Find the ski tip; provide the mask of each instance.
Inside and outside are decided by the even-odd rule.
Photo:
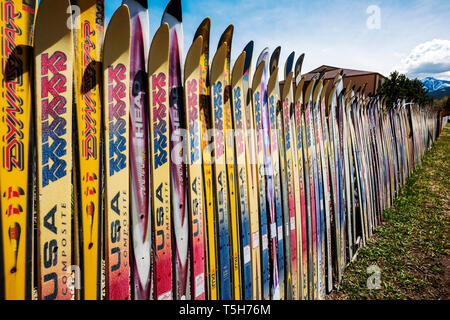
[[[292,71],[288,73],[286,77],[285,82],[283,86],[282,95],[282,101],[288,96],[290,89],[292,85],[293,76],[293,72]]]
[[[292,70],[295,54],[294,50],[288,57],[285,64],[285,78],[286,80],[287,76]]]
[[[338,72],[334,78],[332,83],[334,84],[332,85],[337,85],[338,83],[339,81],[340,83],[341,77],[341,72]]]
[[[168,14],[172,16],[177,20],[180,22],[182,22],[182,11],[181,0],[170,0],[164,11],[163,17],[162,21],[164,22],[164,17],[167,13]]]
[[[114,13],[109,23],[105,33],[103,51],[103,66],[106,67],[112,63],[121,55],[129,51],[130,45],[130,15],[129,10],[127,5],[121,5]]]
[[[252,86],[252,90],[254,93],[261,84],[262,76],[265,66],[265,62],[263,59],[257,67],[253,77]]]
[[[305,92],[305,96],[304,100],[309,102],[311,99],[311,92],[315,84],[316,80],[317,79],[312,78],[310,82],[307,87],[307,88]]]
[[[363,84],[365,85],[363,85],[361,93],[364,98],[365,94],[365,91],[368,84],[367,82],[365,83]]]
[[[303,76],[297,85],[294,98],[294,102],[297,102],[299,100],[303,100],[302,98],[302,94],[305,81],[305,76],[304,78]],[[303,101],[300,102],[303,103]]]
[[[328,104],[326,104],[330,107],[332,104],[333,97],[335,94],[337,90],[337,85],[335,82],[331,84],[332,86],[328,96],[328,101],[327,99]]]
[[[194,41],[197,37],[202,36],[204,41],[208,41],[209,39],[210,29],[211,25],[211,21],[210,17],[207,17],[201,22],[196,31],[194,37]]]
[[[234,88],[242,78],[244,73],[244,66],[246,59],[246,53],[244,50],[239,56],[236,61],[233,67],[232,74],[232,88]]]
[[[252,59],[254,45],[254,41],[250,41],[245,47],[243,51],[246,52],[246,57],[244,67],[244,72],[250,69],[250,67]]]
[[[274,51],[271,56],[270,61],[270,74],[272,74],[278,66],[279,62],[279,60],[281,52],[281,46],[278,46]]]
[[[188,79],[191,75],[193,73],[198,69],[200,61],[201,54],[203,43],[203,38],[204,37],[200,36],[195,39],[195,40],[191,46],[186,56],[185,67],[184,79]]]
[[[263,49],[260,54],[257,60],[257,64],[259,64],[262,60],[266,61],[266,68],[268,63],[269,57],[269,48],[267,47]]]
[[[248,54],[253,52],[254,45],[254,41],[252,40],[248,42],[243,51],[245,51],[247,55],[248,55]]]
[[[319,73],[318,80],[322,80],[327,72],[328,72],[328,69],[325,68]]]
[[[292,80],[294,77],[294,75],[291,70],[286,77],[286,81],[285,79],[284,83],[282,97],[281,101],[282,100],[286,99],[287,95],[288,96],[290,88],[291,85],[292,87]]]
[[[214,56],[211,66],[211,84],[215,83],[223,73],[228,50],[227,45],[227,43],[223,43],[219,48]]]
[[[67,13],[67,9],[70,5],[69,0],[42,0],[39,5],[37,11],[34,32],[34,38],[39,40],[34,42],[34,54],[35,56],[39,55],[53,45],[54,45],[55,39],[60,39],[72,32],[72,28],[67,28],[68,21],[72,21],[71,13]],[[51,30],[51,37],[48,33],[48,30]]]
[[[232,24],[230,24],[225,30],[221,36],[218,44],[218,48],[222,46],[223,43],[227,43],[228,50],[231,50],[231,47],[234,30],[234,25]]]
[[[162,64],[168,61],[169,57],[169,26],[167,23],[163,23],[158,29],[155,34],[152,41],[150,48],[149,55],[149,71],[148,73],[149,77],[155,73]]]
[[[321,98],[321,102],[326,96],[326,94],[328,90],[329,84],[330,86],[330,81],[325,81],[327,82],[324,82],[322,90],[320,100]]]
[[[301,72],[302,66],[304,59],[305,55],[306,54],[302,53],[297,60],[295,66],[295,76],[296,80],[300,75],[301,77]]]
[[[272,71],[268,81],[267,90],[269,96],[275,88],[277,84],[278,70],[279,70],[277,65],[276,67],[275,65],[275,69]]]

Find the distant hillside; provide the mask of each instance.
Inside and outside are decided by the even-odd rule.
[[[428,96],[435,99],[440,99],[447,96],[450,96],[450,87],[446,87],[439,90],[431,92],[428,93]]]
[[[430,93],[433,92],[441,90],[441,89],[450,88],[450,81],[440,80],[436,79],[432,77],[428,77],[421,80],[425,88],[429,90]]]

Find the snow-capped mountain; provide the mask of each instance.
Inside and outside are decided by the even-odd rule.
[[[450,81],[440,80],[436,79],[432,77],[427,77],[422,80],[422,82],[425,88],[429,90],[429,93],[440,90],[450,87]]]

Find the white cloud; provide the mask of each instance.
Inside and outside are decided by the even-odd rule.
[[[428,76],[433,76],[433,77],[446,80],[450,78],[450,40],[434,39],[435,40],[425,42],[415,47],[408,56],[402,59],[398,69],[400,72],[405,73],[409,76],[422,78]]]

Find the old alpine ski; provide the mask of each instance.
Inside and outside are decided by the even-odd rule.
[[[240,240],[241,246],[240,251],[242,259],[242,298],[248,300],[252,300],[252,275],[251,256],[250,227],[248,186],[247,163],[246,154],[248,149],[247,144],[247,133],[245,125],[246,121],[245,105],[242,82],[243,82],[243,75],[246,53],[243,51],[236,61],[233,68],[231,85],[233,101],[233,118],[235,133],[236,166],[238,179],[238,193],[240,221]]]
[[[187,108],[185,113],[186,117],[188,141],[188,152],[187,156],[190,203],[189,207],[191,231],[190,235],[192,282],[193,285],[191,289],[193,299],[198,300],[205,300],[205,251],[203,209],[203,190],[202,167],[202,157],[200,107],[199,101],[200,89],[200,71],[200,59],[202,51],[203,36],[198,36],[192,45],[186,57],[185,71],[185,99]]]
[[[215,231],[216,218],[214,212],[214,201],[213,172],[211,152],[209,147],[211,122],[210,94],[209,73],[209,49],[210,27],[211,22],[209,18],[205,18],[202,22],[195,33],[194,40],[202,35],[202,47],[200,59],[199,78],[200,94],[199,92],[200,115],[202,140],[201,138],[202,147],[204,194],[204,207],[203,211],[204,215],[204,227],[206,246],[206,269],[207,295],[209,300],[217,300],[217,259],[216,255],[217,249],[217,239]]]
[[[169,107],[168,103],[169,97],[169,26],[165,22],[157,31],[152,41],[149,54],[149,65],[148,69],[150,105],[149,119],[150,124],[151,178],[152,212],[153,220],[155,257],[154,280],[154,298],[158,300],[173,300],[172,279],[172,262],[171,195],[171,178],[169,139]]]
[[[2,151],[2,160],[0,168],[0,264],[0,299],[13,300],[31,299],[32,282],[33,226],[33,179],[34,157],[33,147],[34,139],[31,81],[32,53],[31,49],[34,17],[36,1],[9,0],[1,2],[0,23],[2,49],[0,53],[1,65],[0,81],[2,84],[0,96],[1,111],[0,132],[0,147]]]
[[[135,300],[149,300],[151,295],[152,237],[151,233],[152,221],[149,214],[151,205],[149,173],[150,162],[149,157],[148,88],[147,63],[149,43],[149,27],[147,1],[143,0],[124,0],[123,3],[127,5],[130,11],[131,25],[130,48],[130,121],[130,152],[129,156],[130,170],[130,189],[131,219],[133,247],[133,288],[132,293]]]
[[[169,67],[169,102],[170,124],[170,143],[171,157],[170,162],[171,170],[172,206],[173,213],[172,217],[173,221],[174,243],[175,249],[173,253],[175,265],[176,299],[186,299],[188,280],[188,257],[189,253],[188,248],[188,216],[187,207],[186,168],[182,146],[184,145],[182,132],[181,130],[186,128],[185,121],[185,110],[183,98],[183,85],[182,70],[184,70],[183,63],[183,38],[182,15],[181,0],[170,0],[164,12],[161,23],[168,23],[170,32]]]
[[[72,29],[67,27],[67,22],[71,26],[71,14],[66,14],[69,4],[68,0],[41,0],[37,14],[34,39],[35,83],[37,152],[38,210],[38,299],[49,300],[60,299],[68,300],[72,298],[72,291],[69,286],[71,258],[72,178],[72,87],[73,65],[73,42]]]
[[[214,131],[214,176],[216,196],[217,228],[219,236],[218,244],[219,244],[219,285],[220,298],[223,300],[231,300],[230,257],[229,243],[228,204],[228,192],[226,162],[224,128],[225,117],[224,112],[224,69],[227,53],[227,45],[225,42],[215,54],[211,68],[211,76],[212,92],[211,96],[212,116],[212,124]]]
[[[105,249],[106,271],[106,300],[126,300],[130,298],[129,233],[129,138],[129,104],[130,42],[130,20],[129,11],[127,5],[122,5],[113,15],[106,31],[103,52],[104,101],[105,151],[105,182],[106,186],[105,203]]]
[[[102,117],[102,103],[100,81],[102,76],[100,63],[104,29],[104,0],[81,0],[77,2],[80,10],[79,25],[76,29],[75,38],[75,60],[74,75],[75,83],[76,121],[74,126],[77,130],[77,140],[74,144],[74,159],[75,167],[80,169],[74,172],[76,193],[75,202],[76,213],[75,218],[78,235],[77,252],[78,263],[81,267],[81,288],[80,299],[93,300],[101,299],[102,241],[103,232],[102,189],[102,139],[101,135]]]

